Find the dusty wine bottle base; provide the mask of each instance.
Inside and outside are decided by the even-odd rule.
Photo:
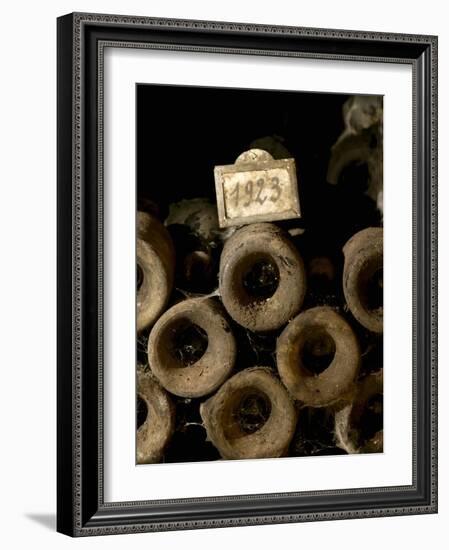
[[[175,257],[174,248],[167,230],[155,217],[143,212],[137,212],[137,244],[136,248],[137,258],[137,331],[139,332],[151,326],[159,316],[167,304],[173,286]]]
[[[176,225],[180,225],[187,226],[191,232],[208,242],[214,240],[220,232],[218,221],[217,210],[216,206],[207,199],[203,198],[196,198],[194,199],[189,199],[170,204],[169,209],[169,214],[165,222],[165,226]]]
[[[273,458],[285,455],[295,430],[297,417],[293,402],[285,389],[269,368],[263,367],[253,367],[240,372],[228,380],[215,395],[201,405],[200,411],[209,438],[225,459]]]
[[[343,251],[345,258],[343,277],[343,288],[346,301],[351,312],[358,322],[370,331],[378,333],[383,332],[383,228],[367,228],[357,233],[345,244]]]
[[[352,401],[335,414],[335,432],[337,445],[349,453],[374,453],[383,451],[383,408],[381,403],[383,392],[383,370],[368,375],[357,384]]]
[[[160,462],[162,458],[166,447],[174,431],[175,423],[175,410],[168,395],[152,375],[139,369],[137,375],[137,392],[138,398],[143,402],[144,413],[141,424],[137,430],[137,463],[141,464],[156,463]]]
[[[332,184],[338,184],[346,169],[364,166],[367,171],[367,186],[366,193],[376,204],[378,209],[383,213],[383,105],[382,98],[378,96],[353,96],[347,100],[343,106],[343,115],[345,122],[345,129],[331,149],[331,154],[328,167],[327,181]]]
[[[297,250],[289,239],[287,234],[274,224],[264,223],[256,223],[240,229],[226,241],[221,257],[219,282],[222,301],[230,316],[238,323],[248,329],[257,332],[274,330],[282,326],[298,313],[303,302],[306,284],[303,261]]]
[[[278,370],[283,382],[293,397],[307,406],[316,407],[326,406],[339,400],[351,389],[359,367],[360,359],[359,347],[353,331],[347,322],[337,313],[329,307],[315,307],[300,314],[288,324],[278,339],[276,353]]]
[[[210,393],[223,383],[230,374],[234,365],[236,353],[235,341],[223,309],[217,301],[209,298],[196,298],[186,300],[172,307],[161,316],[151,331],[148,343],[148,357],[150,368],[165,389],[174,394],[183,397],[199,397]]]

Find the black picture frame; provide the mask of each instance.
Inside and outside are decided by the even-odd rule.
[[[58,401],[57,530],[70,536],[79,536],[276,523],[427,513],[437,513],[437,37],[431,36],[273,26],[76,13],[60,17],[57,22],[58,136],[58,290]],[[156,47],[181,50],[224,51],[228,54],[248,53],[254,55],[289,56],[411,64],[413,72],[413,449],[413,485],[343,490],[153,501],[129,502],[105,503],[103,497],[102,448],[102,306],[102,122],[99,109],[102,99],[102,45],[112,42],[123,47],[138,43],[142,47]]]

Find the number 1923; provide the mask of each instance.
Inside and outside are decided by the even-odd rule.
[[[247,207],[254,203],[257,203],[263,205],[267,200],[276,203],[281,196],[282,190],[279,179],[278,177],[271,177],[268,182],[265,178],[260,178],[254,181],[249,179],[247,182],[237,182],[234,188],[229,194],[229,199],[233,201],[236,208],[243,203],[243,207]]]

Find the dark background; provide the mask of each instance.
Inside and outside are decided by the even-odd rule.
[[[303,216],[299,223],[296,219],[294,225],[313,230],[314,254],[321,248],[323,253],[331,254],[341,247],[352,234],[365,227],[380,224],[380,218],[373,202],[365,194],[368,174],[364,166],[352,166],[344,173],[338,186],[327,184],[326,175],[331,147],[343,130],[342,104],[348,99],[348,95],[222,88],[146,85],[137,85],[137,174],[138,196],[153,199],[161,208],[161,216],[165,217],[168,204],[184,198],[208,197],[215,203],[214,166],[234,163],[239,154],[248,149],[252,140],[273,135],[283,136],[286,147],[296,162],[300,200]]]

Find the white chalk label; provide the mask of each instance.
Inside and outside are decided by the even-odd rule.
[[[220,227],[246,224],[260,221],[273,221],[282,219],[299,218],[300,214],[295,164],[293,159],[284,159],[282,160],[272,160],[254,163],[237,163],[233,165],[215,167],[215,180],[217,195],[217,202]]]

